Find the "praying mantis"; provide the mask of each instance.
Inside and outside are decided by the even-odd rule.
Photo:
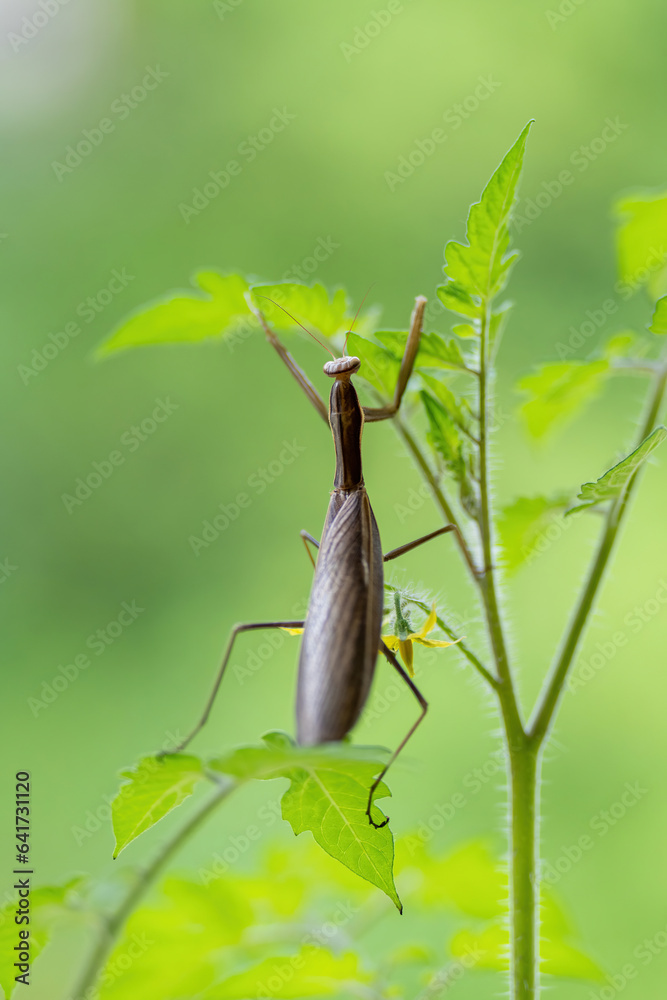
[[[269,341],[306,396],[331,429],[335,452],[334,482],[320,542],[304,530],[301,538],[319,549],[306,619],[297,621],[266,621],[237,624],[233,627],[211,692],[198,724],[173,752],[182,751],[207,722],[230,658],[235,641],[241,633],[272,628],[303,631],[298,670],[296,705],[297,743],[306,747],[344,739],[356,723],[368,697],[380,651],[403,679],[419,704],[419,715],[370,786],[366,811],[370,824],[379,829],[389,821],[375,822],[371,810],[374,794],[389,769],[425,716],[429,705],[406,670],[381,637],[384,588],[383,564],[438,536],[458,529],[451,523],[383,555],[378,527],[364,484],[361,445],[364,423],[390,419],[397,414],[415,363],[420,344],[426,299],[420,295],[416,300],[392,402],[380,407],[362,407],[351,379],[361,368],[361,359],[352,356],[334,357],[324,365],[324,373],[333,380],[328,407],[308,378],[268,324],[262,311],[252,303],[253,310]]]

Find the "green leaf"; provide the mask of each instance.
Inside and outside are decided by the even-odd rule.
[[[457,341],[453,339],[447,341],[437,333],[422,334],[415,364],[415,368],[430,367],[464,371],[468,370],[466,360]],[[380,331],[375,334],[376,339],[381,342],[399,365],[403,356],[408,336],[407,332],[387,331]]]
[[[529,433],[536,439],[543,438],[549,431],[573,418],[581,407],[599,392],[610,369],[609,362],[605,359],[586,362],[570,361],[544,364],[535,373],[522,377],[517,387],[531,397],[522,405],[521,412]]]
[[[338,744],[309,747],[297,747],[284,733],[272,733],[264,737],[265,746],[240,748],[209,763],[210,767],[243,780],[253,777],[264,779],[287,777],[291,783],[282,800],[282,814],[297,835],[308,830],[325,851],[352,871],[382,890],[402,910],[393,881],[393,837],[388,826],[377,829],[370,824],[366,812],[369,790],[374,779],[384,764],[385,752],[375,748],[362,748]],[[386,785],[380,783],[373,800],[391,795]],[[375,804],[371,810],[376,824],[385,820],[383,814]]]
[[[503,555],[503,564],[508,571],[513,572],[533,553],[536,541],[554,520],[558,512],[566,508],[570,498],[564,494],[549,496],[520,497],[502,509],[498,522],[498,528]]]
[[[423,372],[421,375],[422,380],[431,393],[440,403],[453,422],[461,429],[467,429],[469,422],[469,411],[465,408],[465,404],[460,400],[456,396],[442,380],[434,377]]]
[[[348,304],[346,294],[343,289],[339,289],[330,297],[326,289],[320,284],[309,286],[296,283],[282,283],[278,284],[256,284],[251,289],[252,298],[256,305],[262,312],[271,326],[277,329],[288,329],[294,327],[295,323],[283,310],[287,311],[309,330],[313,329],[328,337],[348,330],[353,318],[348,315]]]
[[[457,314],[473,319],[477,319],[480,314],[480,308],[478,304],[468,293],[462,285],[455,281],[449,281],[435,289],[438,297],[448,310]]]
[[[459,485],[459,500],[464,510],[472,517],[476,517],[478,512],[478,496],[471,477],[473,470],[473,462],[467,440],[463,436],[460,424],[454,420],[464,419],[448,408],[446,395],[440,390],[437,398],[429,392],[423,390],[420,394],[426,413],[429,425],[427,438],[432,448],[443,460],[448,471]]]
[[[604,502],[616,500],[623,492],[630,481],[640,467],[657,446],[667,437],[667,428],[660,426],[653,430],[637,448],[609,470],[595,482],[584,483],[578,496],[583,503],[567,511],[568,515],[576,511],[591,507]]]
[[[433,396],[430,392],[422,391],[420,395],[425,409],[429,424],[428,438],[433,448],[443,459],[447,468],[458,482],[465,476],[466,466],[463,441],[460,430],[441,402]]]
[[[615,212],[620,221],[617,236],[618,269],[620,280],[616,288],[622,298],[627,298],[640,287],[647,286],[652,297],[657,298],[667,292],[667,253],[665,249],[665,233],[667,229],[667,191],[656,194],[639,194],[619,200],[614,206]]]
[[[158,758],[150,757],[143,758],[135,767],[121,773],[122,777],[128,779],[120,788],[112,804],[112,820],[116,841],[114,859],[133,840],[151,827],[191,795],[196,784],[205,777],[200,759],[188,755],[174,754]]]
[[[348,335],[347,342],[348,353],[353,356],[358,356],[362,363],[358,374],[387,398],[392,398],[400,366],[400,359],[396,359],[392,353],[371,340],[363,338],[352,332]]]
[[[517,254],[507,254],[510,240],[508,227],[520,177],[526,141],[532,122],[526,126],[489,181],[479,202],[471,206],[467,226],[467,245],[450,241],[445,250],[445,275],[455,283],[454,294],[461,288],[472,301],[487,301],[504,287]],[[440,297],[449,290],[445,285]]]
[[[166,298],[151,303],[132,314],[115,329],[109,338],[98,350],[98,355],[105,355],[120,349],[158,343],[195,342],[222,335],[238,326],[239,321],[255,322],[244,296],[249,286],[245,279],[237,274],[222,275],[214,271],[201,271],[194,276],[193,282],[204,295],[188,293],[172,293]]]
[[[13,964],[19,960],[15,949],[19,942],[19,931],[28,930],[30,935],[29,940],[30,966],[50,940],[53,926],[62,916],[70,910],[68,903],[72,895],[80,887],[83,880],[79,878],[74,878],[59,886],[45,886],[32,889],[30,899],[30,923],[17,925],[14,918],[18,908],[18,898],[0,907],[0,984],[7,999],[11,996],[17,985],[15,978],[20,972]]]
[[[649,327],[650,332],[657,334],[667,334],[667,294],[657,301],[651,324]]]
[[[435,367],[463,371],[468,371],[467,363],[462,353],[460,346],[456,340],[452,339],[447,341],[436,333],[422,335],[420,347],[415,363],[416,367]]]
[[[302,948],[297,954],[268,958],[212,987],[204,995],[204,1000],[245,1000],[249,997],[269,996],[286,1000],[309,997],[324,997],[346,995],[360,995],[358,985],[371,983],[372,977],[361,970],[357,956],[352,954],[334,955],[328,950],[311,946]]]

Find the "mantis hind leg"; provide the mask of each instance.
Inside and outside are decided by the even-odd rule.
[[[303,541],[309,558],[314,568],[315,568],[315,560],[308,546],[309,543],[319,550],[320,544],[315,538],[315,537],[305,530],[300,530],[300,536]]]
[[[184,740],[175,748],[160,755],[177,753],[182,751],[201,730],[208,720],[221,684],[235,641],[240,633],[270,628],[303,628],[304,620],[298,621],[280,621],[245,623],[235,625],[232,630],[211,692],[207,701],[203,712],[197,724]]]
[[[378,824],[373,820],[371,812],[374,793],[401,752],[424,718],[428,709],[428,703],[410,677],[401,665],[392,651],[387,647],[385,643],[381,641],[380,650],[390,663],[403,679],[419,703],[421,711],[419,716],[391,755],[388,761],[370,787],[366,812],[370,824],[377,829],[384,827],[389,821],[389,817],[385,818],[383,822]]]

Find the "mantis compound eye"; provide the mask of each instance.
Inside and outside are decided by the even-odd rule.
[[[340,375],[351,375],[357,372],[361,366],[361,362],[358,357],[350,356],[346,356],[327,362],[323,367],[324,373],[332,377],[336,377]]]

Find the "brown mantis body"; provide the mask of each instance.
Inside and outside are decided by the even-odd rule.
[[[335,478],[320,544],[304,531],[302,537],[312,542],[319,550],[306,621],[259,622],[234,626],[211,694],[199,723],[178,749],[183,749],[207,721],[228,662],[236,636],[241,632],[269,628],[304,628],[298,674],[296,707],[297,739],[300,745],[314,745],[344,739],[357,721],[368,696],[380,650],[402,677],[419,702],[421,713],[370,788],[367,811],[370,823],[373,794],[387,770],[424,717],[428,706],[416,685],[381,638],[384,593],[383,562],[404,553],[422,543],[455,528],[450,524],[383,556],[378,528],[365,487],[362,468],[361,441],[364,422],[390,418],[397,412],[418,352],[426,299],[418,297],[392,403],[382,408],[363,408],[350,378],[362,365],[358,358],[346,356],[326,363],[323,371],[333,379],[328,410],[314,387],[266,323],[261,313],[257,313],[268,338],[321,416],[329,423],[334,441],[336,460]]]

